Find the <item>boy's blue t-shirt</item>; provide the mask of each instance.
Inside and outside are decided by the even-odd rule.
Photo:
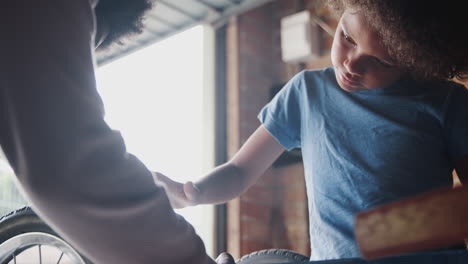
[[[301,72],[292,79],[259,114],[259,119],[270,133],[287,149],[298,148],[302,150],[308,198],[312,260],[360,257],[353,233],[354,217],[358,212],[439,187],[452,185],[451,175],[455,162],[468,153],[468,92],[463,86],[450,82],[418,82],[404,79],[386,88],[353,92],[342,90],[337,83],[333,68]]]

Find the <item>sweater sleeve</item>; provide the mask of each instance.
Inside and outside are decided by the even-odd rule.
[[[97,264],[160,263],[170,264],[187,263],[213,264],[213,260],[206,255],[204,245],[190,224],[172,210],[163,189],[155,185],[150,172],[139,160],[127,152],[121,135],[107,126],[103,118],[103,106],[95,86],[94,66],[94,46],[95,20],[92,0],[43,0],[39,1],[25,0],[6,1],[0,0],[0,33],[2,37],[0,45],[0,143],[17,176],[21,188],[39,215],[73,245]]]

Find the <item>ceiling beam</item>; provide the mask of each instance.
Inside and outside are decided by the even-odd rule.
[[[213,5],[206,2],[202,0],[194,0],[199,3],[205,7],[211,12],[217,14],[215,15],[220,15],[222,14],[222,10],[221,10]]]
[[[193,21],[198,21],[202,18],[197,17],[183,9],[172,4],[168,2],[161,0],[160,0],[157,2],[183,15]]]
[[[158,16],[154,14],[150,13],[147,17],[160,23],[163,24],[168,27],[174,30],[176,30],[180,28],[179,26],[173,23]]]

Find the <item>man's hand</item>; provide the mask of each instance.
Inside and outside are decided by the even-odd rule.
[[[225,252],[223,253],[221,253],[216,259],[216,263],[219,264],[235,264],[235,262],[232,256],[229,254]]]
[[[153,172],[153,177],[155,182],[163,186],[166,191],[168,197],[170,201],[172,207],[176,209],[183,208],[189,206],[197,205],[200,197],[200,191],[197,187],[193,182],[189,181],[184,184],[171,180],[170,178],[158,172]]]

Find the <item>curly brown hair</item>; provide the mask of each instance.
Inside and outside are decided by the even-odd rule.
[[[467,12],[463,7],[465,0],[448,0],[444,1],[428,0],[327,0],[328,5],[340,14],[347,9],[362,12],[380,35],[383,43],[396,63],[415,76],[425,78],[451,79],[453,78],[464,79],[468,78],[468,28],[465,17]]]
[[[141,33],[143,26],[143,20],[145,15],[153,6],[153,2],[150,0],[100,0],[95,9],[98,24],[101,19],[106,20],[110,27],[109,33],[104,41],[100,46],[101,50],[108,48],[113,43],[122,44],[123,39],[135,34]]]

